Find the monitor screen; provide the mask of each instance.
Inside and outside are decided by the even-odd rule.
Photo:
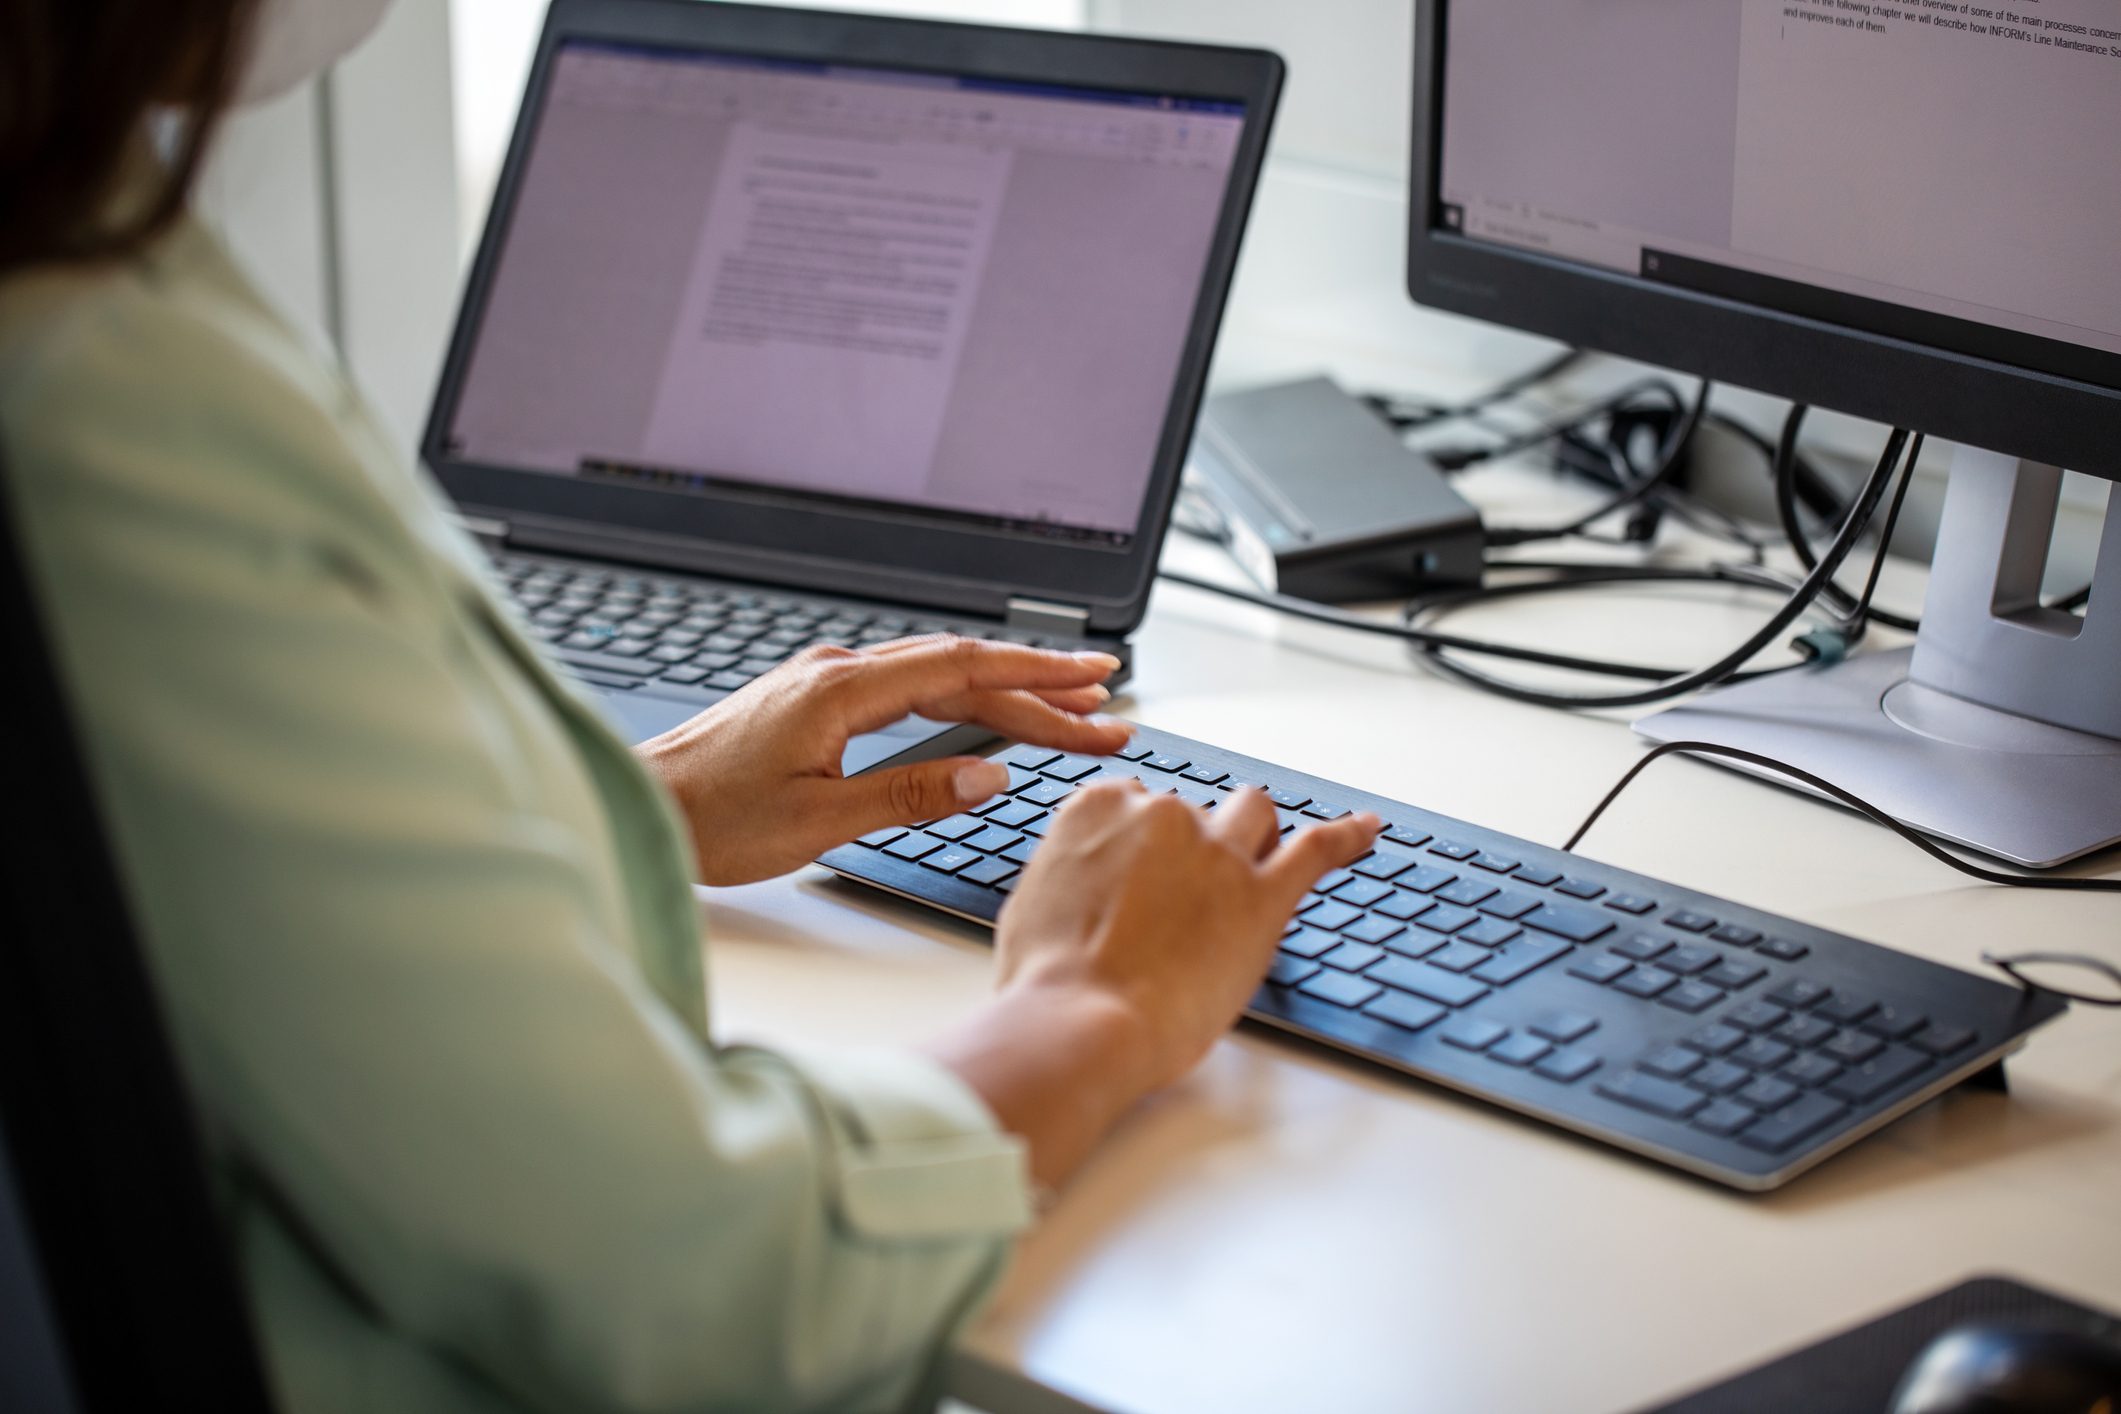
[[[1436,223],[1475,240],[1804,315],[2115,387],[2121,327],[2121,9],[2108,0],[1481,0],[1450,6],[1445,41]]]
[[[458,397],[446,414],[446,451],[468,462],[694,494],[873,507],[1096,544],[1126,545],[1136,532],[1246,123],[1241,104],[573,41],[557,54]]]

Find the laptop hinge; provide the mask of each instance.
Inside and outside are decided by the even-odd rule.
[[[1006,623],[1011,627],[1036,632],[1082,637],[1089,634],[1090,610],[1069,605],[1012,596],[1007,603]]]
[[[508,540],[511,527],[505,520],[482,516],[457,513],[452,517],[462,529],[476,538],[497,547],[505,546]]]

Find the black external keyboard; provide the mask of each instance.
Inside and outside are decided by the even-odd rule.
[[[1244,785],[1269,789],[1286,831],[1367,809],[1390,823],[1374,853],[1320,881],[1289,928],[1249,1017],[1742,1190],[1769,1190],[1998,1060],[2065,1008],[2060,1001],[1198,743],[1143,729],[1120,758],[1092,760],[1018,745],[1000,754],[1011,767],[1012,790],[979,810],[907,830],[885,830],[823,857],[832,871],[971,920],[994,922],[1066,798],[1085,785],[1129,775],[1209,809]]]
[[[607,567],[549,557],[504,552],[495,563],[513,600],[534,632],[572,672],[596,686],[618,691],[647,686],[663,695],[706,702],[718,699],[815,644],[861,647],[917,635],[946,633],[1073,651],[1085,647],[1082,640],[1056,638],[970,621],[897,613],[855,601]]]

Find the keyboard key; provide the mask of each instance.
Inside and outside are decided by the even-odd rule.
[[[1628,893],[1619,893],[1605,900],[1605,907],[1633,915],[1645,915],[1654,911],[1657,906],[1655,901],[1640,895]]]
[[[1580,1050],[1565,1049],[1553,1051],[1534,1065],[1535,1072],[1547,1078],[1565,1083],[1572,1083],[1583,1078],[1599,1068],[1601,1061],[1595,1056]]]
[[[1363,1008],[1364,1013],[1410,1031],[1418,1031],[1436,1023],[1451,1014],[1447,1008],[1399,992],[1388,990]]]
[[[1717,963],[1721,956],[1716,950],[1695,944],[1684,944],[1676,947],[1658,960],[1658,966],[1682,976],[1693,976],[1705,971]]]
[[[1853,1066],[1843,1075],[1825,1087],[1826,1093],[1853,1103],[1868,1103],[1897,1088],[1930,1067],[1933,1062],[1929,1056],[1911,1048],[1892,1046],[1867,1061]]]
[[[1046,812],[1037,805],[1004,797],[998,804],[987,809],[984,816],[990,823],[1007,829],[1018,830],[1042,818]]]
[[[1275,805],[1288,810],[1299,810],[1308,803],[1310,798],[1304,793],[1278,789],[1269,790],[1269,796]]]
[[[923,856],[919,862],[923,867],[947,874],[953,874],[982,859],[978,853],[963,845],[952,845]]]
[[[1658,997],[1659,1004],[1690,1014],[1700,1014],[1725,999],[1725,993],[1696,979],[1684,979]]]
[[[1077,757],[1064,757],[1058,761],[1041,768],[1041,774],[1051,778],[1072,783],[1079,782],[1101,770],[1101,763],[1093,759]]]
[[[1209,765],[1196,765],[1183,772],[1186,778],[1204,785],[1219,785],[1228,780],[1228,773]]]
[[[1519,881],[1539,887],[1548,887],[1558,882],[1562,877],[1561,873],[1537,866],[1520,865],[1515,876]]]
[[[1519,920],[1528,925],[1579,943],[1591,942],[1614,930],[1614,923],[1587,910],[1566,904],[1544,903]]]
[[[1428,833],[1411,827],[1393,826],[1383,832],[1382,838],[1411,849],[1426,844],[1431,837]]]
[[[1862,1021],[1877,1009],[1876,1003],[1866,998],[1835,995],[1818,1005],[1814,1012],[1826,1019],[1842,1025],[1851,1025]]]
[[[1708,933],[1717,926],[1717,920],[1710,916],[1690,910],[1678,910],[1666,916],[1663,921],[1666,925],[1689,933],[1702,934]]]
[[[1653,999],[1676,984],[1679,979],[1657,969],[1636,967],[1627,975],[1620,978],[1613,984],[1615,989],[1645,999]]]
[[[1489,947],[1497,947],[1521,935],[1523,930],[1511,924],[1492,918],[1483,918],[1456,935],[1459,939]]]
[[[1848,1108],[1818,1093],[1811,1093],[1761,1118],[1740,1136],[1740,1142],[1748,1147],[1768,1153],[1781,1153],[1799,1145],[1839,1123],[1848,1114]]]
[[[1515,921],[1541,905],[1541,900],[1536,896],[1505,888],[1479,905],[1480,911],[1498,918]]]
[[[1321,876],[1313,886],[1312,892],[1317,895],[1330,894],[1342,885],[1351,881],[1355,876],[1345,869],[1334,869]]]
[[[1906,1041],[1929,1024],[1928,1017],[1889,1004],[1883,1006],[1860,1023],[1861,1029],[1875,1036],[1894,1041]]]
[[[963,842],[986,854],[998,854],[1022,842],[1025,837],[1015,832],[997,827],[990,827],[980,831]]]
[[[885,847],[885,853],[904,860],[916,861],[927,855],[945,847],[946,842],[923,834],[909,834]]]
[[[1372,914],[1342,930],[1342,935],[1348,939],[1367,944],[1380,944],[1405,931],[1404,925],[1394,920]]]
[[[1732,946],[1752,948],[1763,940],[1763,935],[1757,930],[1735,924],[1725,924],[1716,928],[1711,934],[1713,940]]]
[[[1352,866],[1354,872],[1376,879],[1389,881],[1416,865],[1414,858],[1390,851],[1379,850]]]
[[[967,815],[956,815],[926,826],[928,833],[953,842],[962,840],[981,831],[985,826],[986,821]]]
[[[1429,846],[1430,852],[1456,861],[1467,861],[1480,852],[1476,847],[1459,842],[1439,839]]]
[[[1300,984],[1298,990],[1304,994],[1346,1008],[1356,1008],[1382,994],[1382,988],[1364,978],[1328,968],[1308,978]]]
[[[1499,892],[1498,887],[1476,879],[1463,877],[1436,891],[1434,897],[1444,902],[1470,907],[1474,906]]]
[[[1336,931],[1363,917],[1362,910],[1348,904],[1329,899],[1318,904],[1300,915],[1305,923],[1313,927],[1330,931]]]
[[[1846,1065],[1860,1064],[1885,1050],[1885,1043],[1857,1031],[1849,1030],[1842,1032],[1818,1048],[1818,1053]]]
[[[1018,793],[1017,799],[1044,807],[1056,806],[1068,798],[1073,792],[1073,787],[1057,781],[1043,779]]]
[[[1692,1118],[1691,1123],[1702,1131],[1718,1137],[1733,1137],[1755,1123],[1758,1117],[1754,1110],[1728,1100],[1717,1100]]]
[[[1334,898],[1358,907],[1367,908],[1390,896],[1394,891],[1391,886],[1373,879],[1352,878],[1331,892]]]
[[[1037,843],[1037,840],[1027,839],[1021,843],[1003,852],[1003,858],[1021,865],[1029,865]],[[1034,825],[1034,829],[1042,828]]]
[[[1490,1021],[1469,1017],[1461,1017],[1454,1020],[1439,1033],[1442,1039],[1452,1046],[1471,1051],[1482,1051],[1502,1040],[1510,1034],[1507,1028]]]
[[[1612,983],[1615,979],[1634,970],[1631,963],[1610,953],[1599,953],[1584,957],[1571,964],[1567,970],[1570,975],[1603,985]]]
[[[1729,991],[1739,991],[1756,983],[1767,975],[1768,969],[1751,963],[1726,960],[1719,963],[1703,975],[1703,980]]]
[[[1746,1033],[1728,1025],[1716,1022],[1683,1038],[1683,1043],[1712,1057],[1724,1056],[1744,1045],[1748,1038]]]
[[[1389,897],[1378,901],[1373,907],[1375,911],[1402,921],[1409,921],[1436,905],[1431,899],[1401,890],[1395,892]]]
[[[1702,1055],[1682,1046],[1671,1046],[1654,1053],[1639,1062],[1641,1068],[1653,1074],[1674,1080],[1684,1079],[1704,1064]]]
[[[1414,931],[1404,931],[1385,940],[1383,945],[1390,950],[1410,958],[1424,958],[1448,945],[1448,940],[1442,936]]]
[[[1793,1083],[1810,1088],[1816,1088],[1837,1079],[1845,1068],[1819,1055],[1803,1055],[1784,1068],[1780,1073],[1781,1077]]]
[[[1728,1061],[1711,1059],[1688,1077],[1688,1084],[1711,1095],[1729,1096],[1753,1080],[1753,1073]]]
[[[1317,958],[1341,945],[1342,939],[1336,934],[1299,926],[1297,931],[1284,938],[1280,945],[1281,952],[1305,958]]]
[[[1133,743],[1115,753],[1118,759],[1131,763],[1139,763],[1148,759],[1153,753],[1153,749],[1147,746]]]
[[[906,835],[908,831],[901,828],[886,828],[861,837],[857,843],[871,849],[881,849]]]
[[[1804,1010],[1829,997],[1832,992],[1825,985],[1807,980],[1791,979],[1767,993],[1767,1000],[1795,1010]]]
[[[1763,1001],[1754,1001],[1735,1008],[1723,1018],[1730,1025],[1757,1035],[1771,1031],[1787,1020],[1791,1014],[1786,1010]]]
[[[1473,975],[1480,980],[1499,986],[1510,984],[1572,951],[1568,946],[1549,939],[1528,936],[1504,945],[1489,956],[1488,960],[1475,969]]]
[[[1324,801],[1315,801],[1301,810],[1303,815],[1323,821],[1331,821],[1340,819],[1351,813],[1346,807]]]
[[[1536,1034],[1558,1043],[1565,1044],[1580,1040],[1597,1029],[1599,1022],[1593,1017],[1577,1012],[1562,1011],[1549,1013],[1532,1023],[1529,1029]]]
[[[1174,774],[1182,772],[1189,768],[1192,763],[1183,757],[1167,753],[1158,753],[1141,762],[1143,766],[1157,771]]]
[[[1451,872],[1427,865],[1422,865],[1395,878],[1394,882],[1397,887],[1426,894],[1431,894],[1454,881],[1458,876]]]
[[[1831,1039],[1838,1033],[1838,1029],[1826,1022],[1815,1017],[1795,1016],[1778,1026],[1773,1033],[1777,1038],[1789,1044],[1803,1048],[1815,1047]]]
[[[1529,1067],[1555,1049],[1548,1042],[1526,1033],[1518,1033],[1510,1036],[1488,1050],[1487,1055],[1492,1060],[1518,1068]]]
[[[1373,979],[1451,1007],[1462,1007],[1489,994],[1490,989],[1485,985],[1408,958],[1395,956],[1374,967],[1368,975]]]
[[[1568,877],[1561,880],[1553,886],[1556,891],[1573,897],[1588,900],[1596,899],[1606,891],[1604,886],[1589,880],[1573,877]]]
[[[1911,1044],[1931,1055],[1941,1057],[1956,1053],[1972,1043],[1976,1038],[1973,1031],[1964,1027],[1933,1024],[1912,1039]]]
[[[1448,904],[1437,904],[1419,915],[1415,920],[1416,926],[1438,933],[1453,933],[1478,921],[1478,915],[1466,909]]]
[[[1757,947],[1761,954],[1777,961],[1798,961],[1808,954],[1809,948],[1802,944],[1779,938],[1771,938]]]
[[[1733,1099],[1761,1111],[1773,1110],[1796,1099],[1801,1092],[1800,1087],[1787,1081],[1769,1076],[1759,1076],[1736,1092]]]
[[[1492,955],[1488,950],[1472,944],[1455,941],[1428,956],[1427,963],[1457,973],[1466,973],[1490,960]]]
[[[1004,859],[986,858],[958,873],[959,878],[982,886],[991,887],[1017,875],[1020,871],[1017,865]]]
[[[1650,961],[1671,950],[1674,945],[1668,940],[1649,933],[1636,933],[1610,945],[1615,952],[1637,961]]]
[[[1793,1048],[1766,1037],[1755,1037],[1728,1056],[1733,1062],[1757,1071],[1767,1071],[1779,1068],[1795,1055]]]
[[[1705,1097],[1683,1085],[1637,1071],[1624,1071],[1598,1082],[1595,1088],[1598,1093],[1625,1105],[1667,1118],[1683,1119],[1702,1109],[1708,1102]]]
[[[1469,862],[1477,868],[1500,874],[1508,874],[1519,867],[1519,861],[1509,857],[1489,852],[1484,852],[1474,856]]]
[[[1345,944],[1321,956],[1318,960],[1328,966],[1352,973],[1360,972],[1386,958],[1386,951],[1377,947],[1361,944]]]

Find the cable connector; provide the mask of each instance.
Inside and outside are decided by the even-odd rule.
[[[1792,639],[1792,646],[1807,657],[1815,666],[1826,667],[1846,660],[1851,645],[1848,634],[1836,628],[1818,628]]]

